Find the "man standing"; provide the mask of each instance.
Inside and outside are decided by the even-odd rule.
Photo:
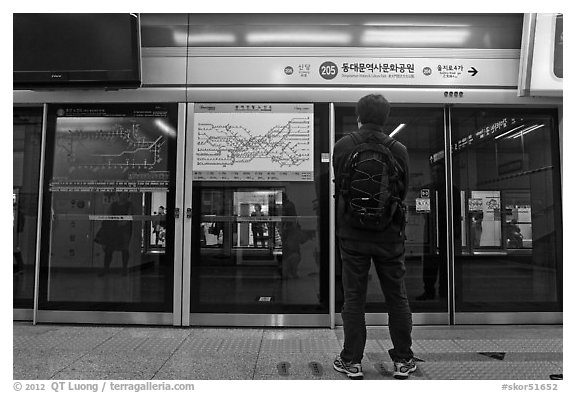
[[[369,271],[373,260],[388,309],[389,321],[389,331],[394,348],[388,351],[394,365],[394,378],[404,379],[417,369],[411,348],[412,315],[409,306],[404,279],[406,269],[404,262],[405,253],[404,246],[405,211],[402,203],[408,190],[409,162],[407,148],[384,133],[383,128],[389,116],[390,104],[383,96],[372,94],[359,99],[356,108],[359,130],[345,136],[336,143],[333,152],[333,164],[336,182],[336,234],[338,238],[342,263],[342,278],[344,294],[344,304],[342,310],[342,316],[344,328],[344,348],[334,361],[335,370],[344,373],[351,379],[363,379],[361,363],[366,343],[365,306]],[[391,216],[383,229],[363,228],[350,219],[350,202],[343,196],[341,179],[348,177],[350,152],[357,151],[357,145],[366,142],[385,145],[394,157],[398,170],[398,175],[384,184],[388,186],[393,183],[402,185],[393,190],[389,187],[387,192],[399,203],[387,213]]]

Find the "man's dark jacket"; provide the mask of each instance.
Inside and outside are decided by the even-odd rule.
[[[344,218],[344,203],[339,194],[339,183],[342,176],[342,171],[348,155],[354,148],[356,144],[352,137],[348,134],[339,140],[334,147],[332,162],[335,174],[336,190],[336,217],[337,221],[336,234],[339,238],[382,243],[397,243],[404,242],[405,237],[403,231],[404,226],[397,223],[389,226],[385,231],[380,232],[359,229],[346,225]],[[401,165],[404,170],[404,193],[400,196],[404,201],[408,189],[409,179],[409,159],[406,147],[397,140],[390,148],[391,152]],[[389,142],[392,138],[385,134],[380,126],[373,124],[363,124],[359,130],[354,132],[358,135],[360,140],[365,140],[370,134],[374,134],[385,144],[389,147]]]

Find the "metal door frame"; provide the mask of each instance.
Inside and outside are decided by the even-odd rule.
[[[34,305],[32,312],[32,323],[88,323],[121,324],[168,325],[178,326],[182,324],[181,304],[182,294],[182,238],[183,221],[179,213],[182,209],[183,201],[183,182],[181,178],[184,171],[184,157],[186,116],[185,103],[177,103],[177,117],[178,121],[177,129],[176,168],[176,182],[175,197],[174,247],[173,302],[172,312],[137,312],[115,311],[95,311],[39,310],[38,306],[39,298],[40,260],[42,225],[43,192],[46,143],[46,132],[47,104],[44,104],[44,109],[42,131],[42,142],[38,221],[37,226],[37,234],[36,253],[37,257],[35,270]],[[19,315],[25,315],[29,312],[18,311]],[[136,101],[135,106],[143,101]]]
[[[186,160],[184,178],[184,205],[183,254],[182,261],[183,265],[182,274],[182,326],[247,326],[256,327],[260,326],[279,327],[331,327],[330,311],[324,314],[299,314],[295,313],[285,314],[237,313],[191,313],[191,274],[192,256],[191,241],[193,234],[191,222],[194,207],[192,203],[193,185],[193,162],[192,158],[193,138],[189,136],[186,143]],[[195,102],[187,102],[187,132],[192,134],[194,121],[194,108]],[[333,292],[329,284],[330,291],[329,304],[333,304]],[[330,273],[333,277],[333,259],[330,259]],[[221,98],[211,101],[212,102],[221,102]],[[256,102],[264,101],[261,96]],[[245,98],[238,102],[248,102]],[[329,128],[332,129],[330,121]]]
[[[446,190],[447,194],[447,201],[450,201],[447,207],[448,216],[449,246],[449,259],[448,274],[449,290],[448,294],[450,314],[450,325],[481,325],[504,324],[563,324],[563,312],[556,311],[552,312],[474,312],[456,311],[455,292],[456,291],[455,272],[456,262],[454,244],[453,211],[454,203],[452,196],[451,188],[453,184],[452,172],[453,166],[452,155],[452,139],[451,120],[452,116],[451,109],[455,106],[447,104],[446,109],[447,126],[445,129],[446,148],[447,186]],[[493,108],[541,108],[544,106],[533,105],[529,106],[523,105],[513,105],[489,104],[487,105],[478,105]],[[562,105],[554,106],[558,111],[559,119],[562,112]],[[562,134],[561,121],[558,125],[558,129],[560,140]],[[561,142],[559,155],[563,151]],[[560,165],[560,174],[562,177],[562,165]],[[473,107],[473,105],[466,105],[466,107]],[[464,106],[458,105],[459,108]]]
[[[465,89],[464,98],[447,97],[445,88],[423,88],[419,89],[399,88],[286,88],[237,87],[229,88],[199,88],[189,87],[168,91],[163,100],[159,89],[142,88],[137,98],[132,92],[117,92],[113,95],[53,92],[49,93],[21,92],[15,95],[14,104],[43,104],[42,147],[40,165],[35,277],[33,309],[13,309],[13,320],[31,320],[35,324],[39,322],[163,324],[177,326],[204,325],[246,325],[251,322],[256,326],[296,326],[301,322],[308,326],[328,326],[332,328],[341,324],[341,316],[335,309],[334,202],[330,197],[330,242],[331,248],[329,258],[329,314],[305,321],[308,316],[301,314],[269,315],[194,314],[190,315],[190,244],[184,240],[191,237],[191,226],[187,225],[186,208],[191,207],[191,193],[186,191],[186,185],[191,185],[191,171],[184,168],[190,168],[191,160],[187,138],[193,114],[193,101],[187,102],[187,97],[194,95],[204,101],[221,101],[223,96],[228,101],[261,101],[263,97],[267,100],[288,102],[293,101],[329,102],[329,114],[330,150],[334,144],[334,103],[353,102],[363,95],[377,91],[389,97],[396,104],[429,104],[486,106],[553,107],[559,111],[559,131],[562,136],[562,99],[541,97],[518,97],[515,90],[497,89]],[[39,259],[42,230],[41,224],[43,195],[47,102],[140,102],[169,101],[178,103],[178,130],[175,207],[180,214],[175,220],[174,283],[174,308],[172,313],[91,312],[80,311],[38,311]],[[413,314],[414,324],[459,324],[562,323],[563,312],[532,312],[454,313],[454,298],[450,302],[452,309],[451,314],[441,313]],[[385,325],[388,316],[376,313],[366,315],[368,325]],[[454,264],[453,243],[450,238],[451,259],[449,266],[452,274],[450,296],[453,296],[454,281],[453,272]],[[451,164],[451,149],[447,149],[449,158]],[[332,182],[330,193],[334,192]],[[448,138],[445,145],[450,146]],[[449,129],[444,131],[450,136]],[[448,226],[454,225],[448,220]]]

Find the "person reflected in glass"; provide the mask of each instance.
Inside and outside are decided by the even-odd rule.
[[[294,279],[299,277],[298,272],[298,267],[301,261],[301,252],[300,247],[303,240],[303,236],[300,225],[297,218],[297,213],[295,205],[288,197],[287,193],[282,191],[282,197],[281,214],[283,217],[279,226],[279,231],[282,244],[282,277],[285,279]]]
[[[255,211],[251,213],[251,216],[256,218],[256,220],[252,222],[251,226],[252,230],[254,247],[258,247],[258,241],[260,241],[262,247],[266,247],[266,244],[264,234],[265,225],[262,221],[258,221],[258,218],[263,217],[264,215],[261,204],[257,203],[254,206]]]
[[[423,254],[422,276],[424,287],[424,292],[414,298],[419,301],[430,300],[436,299],[436,290],[440,298],[446,298],[448,291],[448,284],[447,280],[448,268],[447,253],[446,246],[441,244],[435,244],[428,253]],[[447,227],[446,218],[446,185],[443,165],[438,165],[431,168],[432,183],[428,186],[433,194],[438,198],[434,205],[438,208],[437,214],[429,222],[431,231],[428,233],[429,239],[434,239],[439,238],[441,243],[445,242],[441,234],[439,237],[437,231]],[[452,189],[453,211],[454,251],[456,255],[460,255],[461,251],[461,227],[460,190],[453,184]]]
[[[517,223],[517,219],[512,219],[510,223],[507,224],[506,235],[507,239],[508,247],[514,249],[523,248],[523,236],[520,228]]]
[[[129,249],[132,232],[132,220],[124,217],[122,219],[104,220],[96,236],[95,241],[103,246],[104,256],[104,270],[99,274],[102,276],[109,274],[113,255],[117,251],[121,252],[122,262],[122,275],[126,276],[128,272],[128,265],[130,256]],[[107,213],[112,216],[128,216],[133,215],[133,207],[130,201],[127,193],[115,193],[112,198],[112,202]]]
[[[165,220],[165,210],[164,206],[159,206],[157,214],[162,220],[156,222],[153,229],[153,232],[155,236],[155,245],[163,247],[165,246],[165,234],[166,232],[165,223],[163,220]]]
[[[14,232],[13,235],[13,257],[14,261],[13,268],[13,274],[18,275],[23,273],[24,266],[24,262],[20,245],[21,238],[24,226],[24,222],[25,218],[21,207],[19,206],[13,210],[15,210],[13,221]]]
[[[479,211],[472,214],[471,221],[472,230],[473,246],[475,249],[480,248],[481,244],[481,240],[483,228],[482,229],[483,216],[483,212]]]

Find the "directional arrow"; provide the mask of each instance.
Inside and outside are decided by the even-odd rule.
[[[475,68],[476,67],[471,67],[471,69],[467,71],[467,72],[471,74],[471,76],[475,76],[478,72]]]

